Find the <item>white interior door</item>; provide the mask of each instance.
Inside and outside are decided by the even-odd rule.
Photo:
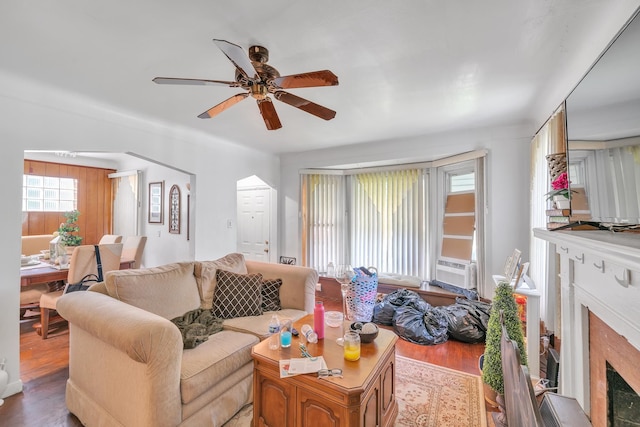
[[[245,259],[269,262],[270,240],[270,188],[258,188],[256,189],[239,189],[237,193],[238,231],[238,251],[244,255]]]

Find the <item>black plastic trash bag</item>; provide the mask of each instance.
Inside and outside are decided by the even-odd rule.
[[[436,307],[436,310],[442,314],[446,318],[448,332],[451,338],[462,342],[473,343],[483,342],[485,337],[485,331],[478,329],[473,318],[465,307],[457,304],[446,306]]]
[[[430,345],[439,344],[447,341],[447,322],[443,315],[434,310],[428,303],[420,299],[419,301],[415,301],[397,308],[393,320],[393,327],[395,332],[402,338],[413,343],[424,345]]]
[[[491,304],[477,300],[470,300],[462,298],[457,298],[455,303],[465,307],[468,310],[470,317],[471,315],[474,319],[478,328],[486,332],[490,314],[491,308]]]
[[[444,316],[447,322],[448,333],[453,339],[467,343],[475,343],[484,342],[488,320],[488,314],[490,310],[490,304],[479,301],[474,301],[458,298],[457,303],[448,306],[436,307],[436,310]]]
[[[448,326],[446,318],[442,314],[435,310],[431,309],[424,314],[424,318],[425,327],[430,334],[433,338],[433,344],[439,344],[443,343],[447,341],[449,336],[448,333]]]
[[[399,289],[387,295],[379,302],[374,305],[373,312],[373,316],[372,321],[377,324],[389,326],[393,325],[393,319],[396,309],[399,307],[415,301],[422,301],[421,297],[416,292],[405,289]]]

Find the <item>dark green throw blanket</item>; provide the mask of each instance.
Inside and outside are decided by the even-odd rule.
[[[209,336],[222,330],[222,325],[223,319],[215,317],[211,309],[195,309],[171,320],[179,329],[183,338],[183,349],[193,349],[198,345],[207,340]]]

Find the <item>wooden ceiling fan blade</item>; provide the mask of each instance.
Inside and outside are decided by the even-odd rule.
[[[241,47],[225,40],[213,39],[214,42],[218,47],[244,76],[253,81],[260,79],[258,74],[247,55]]]
[[[336,114],[336,112],[330,109],[307,100],[287,92],[281,91],[277,91],[273,94],[275,98],[294,107],[298,108],[302,110],[325,120],[330,120],[334,118]]]
[[[240,93],[242,94],[237,94],[227,99],[206,111],[199,115],[198,117],[203,119],[208,118],[212,118],[234,105],[248,97],[250,95],[247,93]]]
[[[274,78],[270,83],[275,87],[281,89],[328,86],[335,86],[339,84],[337,76],[328,70],[322,70],[320,71],[316,71]]]
[[[232,81],[207,80],[201,79],[179,78],[163,77],[155,77],[152,81],[158,84],[166,84],[189,85],[213,85],[217,86],[221,85],[231,87],[239,87],[240,85],[238,82]]]
[[[275,130],[281,128],[282,126],[275,108],[271,99],[267,97],[261,100],[256,100],[266,126],[268,130]]]

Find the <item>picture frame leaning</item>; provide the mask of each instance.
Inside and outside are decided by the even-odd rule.
[[[515,249],[513,253],[509,258],[505,267],[505,279],[510,283],[513,279],[515,275],[519,268],[521,259],[521,252],[519,249]]]

